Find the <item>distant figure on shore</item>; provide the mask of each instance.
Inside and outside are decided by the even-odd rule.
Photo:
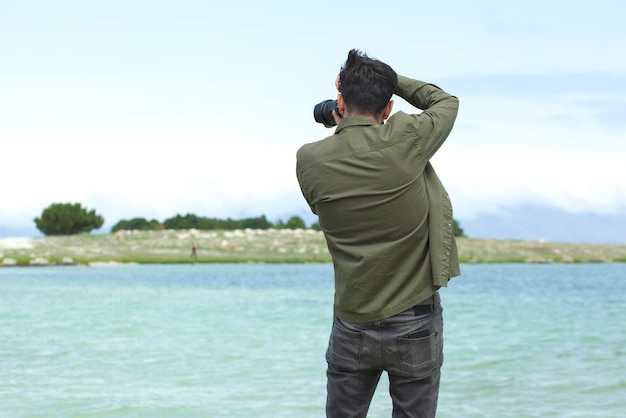
[[[198,248],[196,243],[193,243],[192,245],[192,249],[191,256],[192,258],[197,259],[197,248]]]

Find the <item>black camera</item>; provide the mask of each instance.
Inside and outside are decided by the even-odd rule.
[[[336,126],[336,123],[332,113],[334,109],[339,116],[338,104],[338,100],[325,100],[318,104],[314,106],[314,118],[317,123],[321,123],[327,128],[331,127]]]

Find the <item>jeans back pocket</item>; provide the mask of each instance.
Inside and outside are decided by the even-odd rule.
[[[428,335],[416,338],[400,337],[396,338],[396,344],[398,355],[400,370],[404,376],[418,378],[425,377],[433,373],[439,367],[441,352],[438,333],[434,331]]]
[[[363,345],[363,333],[356,331],[350,330],[340,326],[335,321],[331,333],[328,348],[326,354],[326,361],[334,366],[338,370],[352,371],[356,370],[360,361]]]

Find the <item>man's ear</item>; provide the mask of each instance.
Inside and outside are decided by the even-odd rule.
[[[345,102],[340,92],[337,96],[338,108],[339,112],[343,117],[345,114],[345,110],[346,112],[345,106]]]
[[[394,104],[393,100],[390,100],[383,111],[382,118],[383,116],[383,120],[386,120],[391,114],[393,108],[393,104]]]

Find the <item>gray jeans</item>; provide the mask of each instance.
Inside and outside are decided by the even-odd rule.
[[[326,359],[328,364],[327,373],[327,398],[326,413],[328,418],[361,418],[366,417],[373,395],[383,370],[387,372],[389,380],[389,389],[393,404],[392,417],[435,417],[438,397],[440,378],[440,369],[443,362],[443,325],[441,304],[433,306],[417,306],[387,319],[366,323],[350,323],[334,317]]]

